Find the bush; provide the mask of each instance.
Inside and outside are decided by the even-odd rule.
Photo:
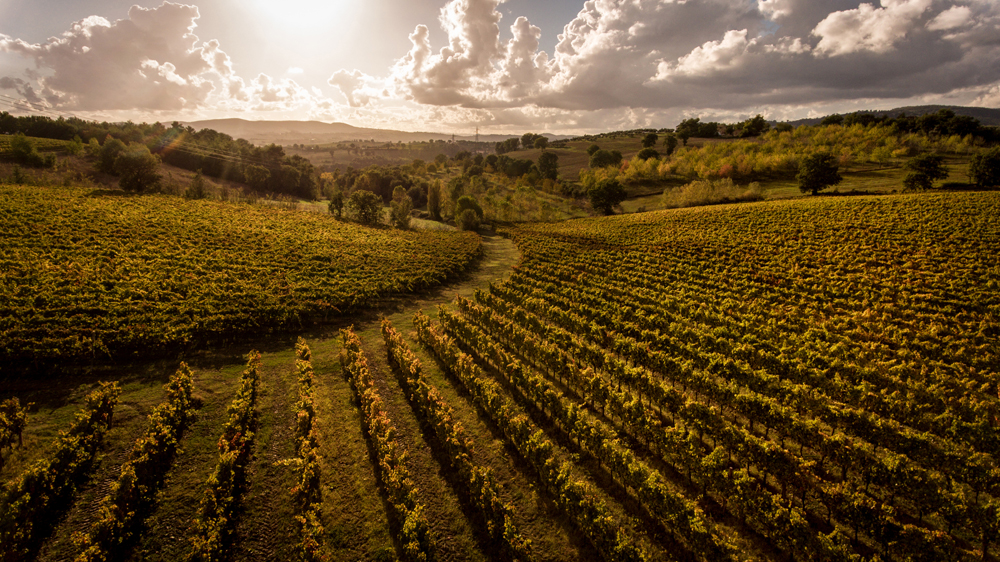
[[[119,185],[123,190],[141,193],[158,187],[161,177],[158,173],[160,161],[158,157],[152,154],[146,146],[138,143],[132,143],[126,150],[118,154],[114,162],[114,172],[120,176]]]
[[[1000,146],[995,148],[975,154],[970,161],[969,170],[970,180],[977,186],[981,188],[991,188],[1000,186]]]
[[[701,181],[695,181],[678,188],[669,189],[664,192],[663,203],[666,208],[676,208],[728,203],[759,201],[764,199],[763,193],[758,183],[754,182],[745,188],[738,187],[729,177],[714,181],[707,180]]]
[[[653,158],[659,159],[659,153],[655,149],[651,148],[644,148],[637,154],[637,158],[641,160],[647,160]]]
[[[456,221],[460,230],[469,231],[477,231],[480,225],[480,219],[478,214],[472,209],[463,209],[458,215]]]
[[[206,191],[205,184],[201,170],[198,170],[191,183],[186,190],[184,196],[188,199],[204,199],[206,196]]]
[[[642,143],[643,148],[651,148],[655,146],[659,139],[658,135],[655,133],[649,133],[643,138]]]
[[[416,185],[410,188],[407,192],[408,197],[410,198],[416,208],[424,207],[427,203],[427,185],[425,184],[421,186]]]
[[[381,198],[373,192],[366,190],[356,190],[350,197],[348,205],[356,221],[362,224],[370,226],[376,225],[381,222],[381,218],[383,202]]]
[[[587,152],[588,156],[592,156],[601,149],[600,148],[597,144],[592,144],[587,150]]]
[[[456,204],[456,212],[455,210],[456,217],[466,210],[470,210],[474,211],[480,220],[484,217],[484,213],[481,207],[475,199],[475,198],[466,195],[459,198]]]
[[[43,156],[37,152],[36,148],[32,143],[24,134],[19,132],[12,137],[10,141],[10,150],[14,161],[23,164],[34,167],[53,167],[55,164],[55,156],[51,154]]]

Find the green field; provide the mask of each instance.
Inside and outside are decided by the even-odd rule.
[[[396,560],[427,553],[440,560],[561,560],[992,560],[999,556],[1000,282],[1000,194],[989,192],[888,194],[894,168],[885,168],[882,182],[857,183],[880,196],[811,197],[520,225],[482,239],[469,233],[362,229],[317,213],[152,195],[132,197],[81,188],[0,187],[3,346],[9,358],[56,359],[0,376],[0,396],[31,403],[23,447],[4,448],[0,479],[0,559],[16,559],[11,538],[24,522],[11,518],[15,482],[56,454],[59,432],[68,427],[99,380],[120,382],[115,415],[75,492],[45,508],[54,528],[34,536],[29,560],[73,560],[80,552],[73,533],[90,533],[104,497],[111,495],[154,408],[169,399],[163,385],[184,360],[193,368],[193,409],[150,504],[129,516],[137,522],[113,553],[122,561],[185,559],[205,527],[193,524],[229,450],[219,436],[240,426],[253,452],[235,472],[234,503],[220,546],[229,560]],[[248,403],[241,382],[251,344],[262,352],[258,392]],[[328,329],[352,326],[359,339],[354,354],[343,355],[344,340]],[[383,314],[399,332],[397,340],[384,340],[378,321]],[[87,341],[82,334],[104,334],[105,353],[88,343],[52,344]],[[292,346],[299,333],[308,340],[309,356]]]

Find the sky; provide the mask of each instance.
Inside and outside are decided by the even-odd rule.
[[[878,3],[843,0],[285,0],[193,0],[189,3],[107,0],[0,0],[0,110],[116,121],[187,121],[232,117],[259,120],[293,119],[344,122],[357,126],[460,134],[542,132],[573,134],[650,127],[672,127],[688,116],[733,123],[759,113],[775,121],[909,105],[936,104],[1000,107],[1000,3],[996,0],[882,0]]]

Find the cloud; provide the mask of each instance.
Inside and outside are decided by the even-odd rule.
[[[200,14],[196,6],[164,2],[160,7],[148,9],[133,5],[126,19],[111,22],[100,16],[91,16],[72,24],[69,30],[42,43],[35,44],[0,35],[0,51],[17,54],[33,60],[37,70],[29,74],[30,81],[12,77],[5,78],[6,89],[16,89],[25,100],[59,110],[90,112],[138,111],[143,112],[188,112],[217,107],[239,111],[290,109],[297,106],[329,103],[291,80],[275,80],[263,74],[248,83],[234,71],[233,61],[217,40],[201,41],[194,33]],[[294,66],[288,73],[296,74]]]
[[[286,71],[287,74],[296,75],[304,74],[305,70],[303,68],[297,67],[289,67]]]
[[[871,4],[862,4],[856,9],[832,13],[817,25],[812,34],[822,38],[816,48],[817,52],[832,56],[847,54],[862,51],[871,51],[877,53],[884,53],[892,49],[901,40],[918,27],[918,21],[931,5],[933,0],[882,0],[882,8],[875,9]]]

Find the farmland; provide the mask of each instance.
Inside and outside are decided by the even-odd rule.
[[[335,221],[332,217],[244,204],[186,200],[160,195],[131,196],[118,192],[76,188],[4,186],[0,187],[2,296],[0,356],[7,360],[104,359],[183,348],[195,341],[225,343],[236,337],[308,325],[369,305],[381,297],[420,290],[436,285],[465,269],[479,252],[479,238],[472,233],[377,231]]]
[[[113,422],[97,416],[89,441],[101,451],[74,476],[78,488],[54,501],[55,527],[26,542],[40,560],[73,559],[84,545],[115,545],[120,558],[135,560],[209,559],[214,549],[237,561],[271,556],[309,560],[579,560],[965,560],[996,559],[998,472],[1000,260],[999,196],[991,191],[772,201],[516,226],[483,241],[482,268],[432,294],[383,309],[386,321],[341,311],[340,334],[275,322],[258,358],[237,335],[180,354],[191,370],[191,400],[183,392],[186,367],[173,358],[69,370],[60,389],[29,379],[9,380],[1,397],[15,395],[31,406],[23,446],[4,451],[5,503],[14,498],[11,484],[61,446],[56,434],[90,404],[101,409],[98,380],[119,382],[105,401],[115,401]],[[354,231],[323,216],[235,205],[226,229],[250,222],[292,232],[284,246],[243,235],[253,253],[283,256],[289,287],[305,291],[289,273],[320,247],[347,257]],[[140,467],[136,441],[161,426],[178,433],[176,452],[164,445],[165,472],[152,480],[161,494],[134,513],[119,544],[93,534],[95,514],[111,515],[127,464]],[[226,204],[145,196],[114,199],[118,214],[137,213],[164,230],[181,210],[204,247],[235,252],[208,216],[225,216]],[[58,201],[21,228],[42,235],[75,214],[107,217],[106,199],[67,188],[45,193]],[[474,254],[478,246],[453,233],[433,241],[437,258]],[[429,234],[373,231],[383,252]],[[121,219],[104,228],[120,241],[158,239],[131,233]],[[440,275],[413,288],[442,283],[459,266],[439,258]],[[186,414],[164,418],[165,403]],[[177,272],[177,262],[160,261],[157,267]],[[207,522],[222,513],[222,527]]]

